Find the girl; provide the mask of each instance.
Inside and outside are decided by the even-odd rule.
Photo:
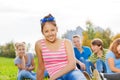
[[[14,61],[14,62],[16,66],[17,66],[19,71],[18,72],[18,80],[22,80],[24,78],[29,78],[33,80],[36,80],[36,74],[31,71],[35,69],[35,65],[33,57],[33,54],[29,53],[26,53],[26,51],[25,42],[20,42],[22,43],[15,43],[15,45],[16,57]]]
[[[107,72],[108,73],[104,74],[104,77],[108,79],[109,80],[120,80],[120,38],[119,38],[115,40],[114,40],[110,46],[109,50],[106,55],[106,60]]]
[[[74,55],[72,46],[71,42],[65,39],[61,39],[57,38],[57,35],[58,29],[54,18],[50,13],[47,17],[46,15],[42,20],[41,18],[41,31],[45,38],[37,41],[35,47],[36,53],[38,57],[38,63],[37,76],[37,80],[43,80],[44,72],[44,70],[47,70],[49,74],[50,77],[49,80],[86,80],[86,79],[82,73],[80,72],[82,71],[77,70],[76,67],[76,61]]]

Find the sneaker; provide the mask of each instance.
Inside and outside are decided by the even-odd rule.
[[[92,69],[91,65],[89,69],[90,69],[90,73],[91,79],[93,75],[92,74],[94,69]]]
[[[94,69],[93,74],[93,76],[94,80],[102,80],[100,74],[97,70],[98,69]]]
[[[87,80],[92,80],[88,73],[85,71],[83,71],[83,73]]]
[[[104,78],[104,73],[100,73],[101,78],[102,80],[106,80],[108,79]]]

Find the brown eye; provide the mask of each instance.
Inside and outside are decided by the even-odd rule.
[[[45,30],[47,31],[43,31],[46,33],[48,33],[48,30]]]
[[[20,51],[22,49],[17,49]]]
[[[55,29],[50,30],[53,31],[55,31]]]

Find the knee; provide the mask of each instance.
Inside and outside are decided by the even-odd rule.
[[[74,77],[79,76],[83,73],[79,70],[76,70],[72,71],[69,75],[69,77],[72,77],[70,78]]]
[[[28,76],[29,75],[29,71],[23,70],[21,71],[20,72],[21,76]]]
[[[67,80],[86,80],[82,72],[77,70],[72,71],[69,75],[69,79]]]

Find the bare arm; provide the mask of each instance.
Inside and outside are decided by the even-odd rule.
[[[25,60],[23,56],[22,59],[22,63],[20,64],[16,64],[17,67],[22,70],[25,70]]]
[[[31,71],[35,69],[35,66],[34,57],[31,62],[31,66],[26,69],[29,71]]]
[[[116,68],[114,64],[114,59],[113,58],[109,58],[108,60],[108,64],[111,70],[112,71],[117,73],[120,72],[120,69]]]
[[[37,41],[35,45],[35,50],[37,55],[38,61],[37,74],[37,80],[43,80],[44,76],[44,71],[45,67],[44,69],[44,64],[41,51],[40,42],[41,41]]]
[[[68,64],[61,70],[51,77],[50,80],[54,80],[63,75],[75,69],[76,67],[76,62],[73,51],[72,45],[70,41],[66,40],[65,41],[65,45],[68,59]]]

